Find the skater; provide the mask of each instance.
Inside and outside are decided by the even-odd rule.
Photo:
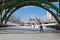
[[[38,27],[40,28],[40,32],[43,32],[43,28],[42,24]]]

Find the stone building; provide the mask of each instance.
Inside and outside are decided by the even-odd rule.
[[[34,18],[32,19],[30,18],[28,22],[29,23],[33,25],[35,24],[39,24],[40,23],[40,19],[35,18],[34,20]]]
[[[28,21],[27,24],[27,26],[36,27],[34,28],[38,27],[35,25],[39,25],[41,23],[40,19],[38,19],[37,17],[32,19],[31,17]]]

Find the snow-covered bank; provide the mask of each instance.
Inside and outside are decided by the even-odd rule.
[[[26,26],[21,26],[18,24],[13,23],[9,22],[6,23],[9,25],[15,25],[16,28],[16,25],[18,29],[19,27],[28,28],[39,28],[40,25],[36,25]],[[51,23],[49,24],[42,24],[43,28],[44,28],[49,25],[56,25],[58,23]]]
[[[19,24],[11,23],[12,22],[7,22],[7,25],[18,25],[19,27]]]

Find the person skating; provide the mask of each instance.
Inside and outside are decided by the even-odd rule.
[[[39,27],[40,28],[40,32],[43,32],[43,27],[41,23]]]

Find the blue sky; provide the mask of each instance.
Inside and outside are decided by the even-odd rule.
[[[29,17],[33,18],[38,17],[39,19],[43,19],[46,18],[46,13],[47,11],[39,7],[35,6],[25,6],[21,8],[16,11],[15,11],[13,15],[18,18],[19,18],[24,21],[25,19],[25,21],[29,19],[27,18],[31,18]],[[52,4],[56,5],[58,8],[58,3],[56,2]],[[57,13],[54,11],[53,11],[53,12]]]

